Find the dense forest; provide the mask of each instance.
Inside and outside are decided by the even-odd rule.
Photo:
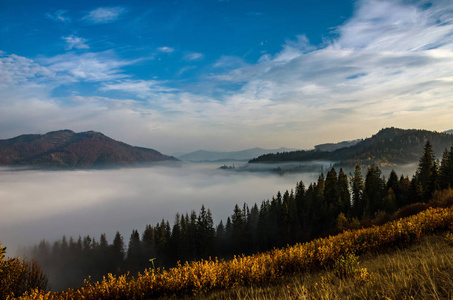
[[[364,165],[376,164],[378,166],[389,166],[416,162],[427,140],[431,142],[433,148],[433,152],[437,155],[441,155],[443,150],[450,147],[453,143],[453,134],[442,133],[424,130],[405,130],[392,127],[380,130],[378,133],[351,146],[338,149],[333,151],[307,150],[284,152],[263,155],[249,161],[249,163],[288,162],[294,162],[318,160],[325,160],[338,162],[338,166],[353,166],[357,164]]]
[[[91,276],[92,280],[100,280],[106,273],[121,274],[129,271],[133,274],[149,267],[170,267],[176,265],[177,261],[191,261],[209,257],[230,258],[234,255],[255,253],[340,232],[344,229],[366,227],[417,212],[427,207],[424,203],[436,196],[436,191],[452,188],[453,184],[453,147],[444,151],[441,161],[436,160],[431,142],[426,142],[419,160],[417,171],[411,179],[406,176],[398,176],[393,170],[385,180],[380,168],[374,164],[364,169],[356,164],[353,174],[346,175],[343,170],[330,169],[325,175],[321,173],[317,181],[306,186],[302,181],[297,183],[294,190],[277,193],[273,198],[251,206],[245,204],[235,205],[232,215],[215,226],[209,209],[202,206],[200,211],[176,215],[172,226],[168,220],[163,220],[155,225],[147,225],[141,234],[136,230],[132,231],[127,247],[121,234],[117,232],[111,245],[107,240],[103,233],[98,240],[89,236],[75,238],[66,236],[52,244],[44,240],[29,250],[30,255],[36,259],[48,275],[53,289],[58,290],[82,285],[82,279]]]

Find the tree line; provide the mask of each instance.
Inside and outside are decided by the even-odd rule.
[[[392,127],[383,129],[371,137],[363,140],[354,145],[347,147],[343,147],[330,152],[317,149],[304,151],[303,150],[286,152],[265,154],[249,161],[251,163],[262,163],[273,162],[322,160],[339,161],[342,165],[353,167],[356,163],[371,165],[372,162],[378,163],[406,164],[416,162],[427,140],[429,140],[434,146],[434,152],[440,155],[445,148],[449,148],[453,142],[453,134],[442,133],[424,130],[405,130]]]
[[[192,211],[184,214],[176,214],[173,224],[166,220],[162,220],[155,225],[147,225],[141,234],[136,230],[132,230],[127,247],[121,234],[117,232],[112,243],[108,243],[106,235],[102,234],[98,240],[89,236],[74,238],[65,236],[52,244],[46,241],[41,242],[30,250],[32,255],[40,264],[46,272],[55,290],[79,286],[83,278],[91,276],[92,280],[99,280],[108,273],[119,274],[129,271],[133,274],[150,267],[172,267],[179,261],[190,261],[211,257],[228,258],[238,254],[248,254],[309,240],[318,237],[336,233],[344,229],[362,227],[371,224],[378,215],[384,220],[402,208],[415,203],[427,203],[435,192],[453,187],[453,146],[444,152],[441,160],[436,160],[429,140],[425,145],[419,161],[417,170],[410,180],[408,176],[398,176],[394,170],[385,178],[377,165],[368,166],[364,173],[361,166],[356,165],[352,174],[347,175],[342,169],[331,168],[325,175],[321,173],[316,182],[310,183],[307,188],[301,180],[292,191],[279,192],[269,200],[250,206],[246,204],[240,205],[236,204],[231,216],[215,225],[210,210],[202,206],[199,212]]]

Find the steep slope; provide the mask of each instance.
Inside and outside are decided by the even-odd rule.
[[[425,130],[417,130],[413,129],[407,130],[392,127],[383,129],[371,137],[363,140],[352,146],[341,148],[331,152],[311,150],[309,151],[297,151],[263,155],[250,161],[250,163],[267,162],[296,161],[325,160],[336,161],[343,165],[353,165],[357,163],[366,164],[370,164],[374,163],[381,166],[412,163],[417,162],[427,140],[432,144],[436,157],[440,158],[444,150],[453,146],[453,135]]]
[[[176,160],[174,157],[167,156],[162,154],[156,150],[132,146],[112,139],[106,136],[101,133],[92,131],[77,133],[70,130],[61,130],[47,133],[43,135],[23,135],[10,139],[0,140],[0,165],[26,165],[56,167],[94,167],[110,165],[128,165],[136,163]]]

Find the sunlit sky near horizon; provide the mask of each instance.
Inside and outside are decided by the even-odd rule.
[[[273,148],[312,148],[315,144],[368,137],[385,127],[415,128],[441,131],[453,129],[453,1],[365,0],[325,0],[239,1],[235,0],[185,1],[43,1],[0,0],[0,140],[27,133],[42,133],[62,129],[78,131],[96,130],[125,143],[153,148],[164,153],[188,152],[200,149],[233,151],[254,147]]]

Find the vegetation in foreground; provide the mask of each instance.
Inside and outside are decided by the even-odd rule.
[[[47,290],[47,278],[38,264],[34,261],[22,260],[18,258],[7,258],[5,255],[7,249],[0,244],[0,299],[4,299],[16,295],[20,295],[29,290],[35,288],[43,290]]]
[[[276,285],[242,287],[231,290],[215,292],[199,297],[186,297],[196,299],[207,300],[216,299],[220,300],[239,299],[286,299],[290,300],[305,299],[453,299],[453,234],[430,235],[424,238],[418,243],[407,248],[384,252],[379,254],[373,253],[366,254],[360,257],[353,255],[338,260],[332,268],[315,272],[306,272],[302,274],[289,277]],[[176,297],[170,297],[167,299],[176,299]]]
[[[37,289],[26,294],[19,299],[146,299],[172,295],[182,296],[189,295],[196,295],[218,290],[223,290],[245,286],[265,286],[280,281],[285,277],[332,268],[337,277],[362,277],[367,282],[373,275],[366,270],[360,270],[359,275],[355,275],[356,269],[356,256],[388,250],[390,248],[407,246],[419,241],[426,236],[441,231],[449,231],[449,239],[453,230],[453,207],[447,208],[431,208],[418,214],[379,226],[344,232],[338,235],[314,240],[309,242],[250,256],[240,256],[228,261],[221,261],[208,259],[190,263],[166,270],[157,270],[149,269],[135,277],[110,275],[102,281],[93,283],[87,282],[85,286],[79,289],[56,293],[46,292]],[[318,285],[326,283],[321,281]]]

